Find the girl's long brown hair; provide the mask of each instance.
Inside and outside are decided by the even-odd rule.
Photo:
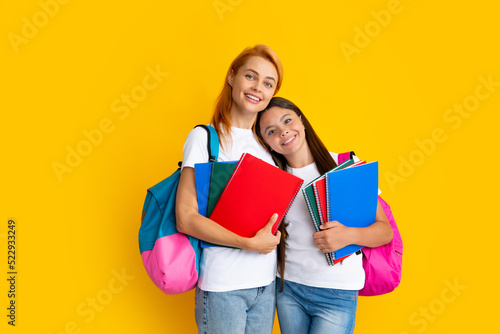
[[[337,166],[337,165],[327,149],[314,130],[304,114],[294,103],[286,99],[279,97],[273,97],[267,107],[259,113],[254,127],[254,131],[259,141],[272,156],[274,161],[282,170],[287,171],[288,165],[284,156],[272,150],[264,140],[261,133],[260,120],[263,114],[268,110],[274,107],[278,107],[294,111],[301,119],[305,128],[306,140],[319,173],[322,175]],[[281,287],[280,292],[283,290],[285,266],[286,232],[286,227],[283,222],[279,228],[281,232],[281,240],[278,246],[278,271],[281,277]]]
[[[219,142],[224,148],[224,143],[227,143],[228,136],[230,136],[230,130],[231,126],[230,119],[230,112],[232,104],[232,89],[228,82],[228,78],[231,72],[237,73],[238,69],[245,64],[250,57],[257,56],[264,58],[274,65],[278,74],[276,86],[274,94],[278,92],[281,86],[283,78],[283,68],[280,60],[276,53],[268,46],[262,44],[258,44],[253,47],[249,47],[245,49],[234,59],[229,68],[224,79],[223,88],[216,101],[214,113],[211,121],[215,129],[219,135]]]

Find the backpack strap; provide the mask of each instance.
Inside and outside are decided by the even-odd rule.
[[[207,146],[209,157],[209,162],[214,162],[218,160],[219,150],[219,138],[217,133],[215,129],[211,126],[201,124],[194,127],[200,127],[204,128],[207,132],[208,139],[207,142]]]
[[[338,164],[340,164],[347,160],[352,159],[355,155],[354,151],[348,151],[350,152],[346,152],[338,154]]]
[[[193,128],[200,127],[204,128],[207,132],[207,138],[208,136],[207,145],[208,153],[209,157],[208,161],[210,162],[214,162],[218,160],[219,150],[219,139],[218,135],[216,131],[212,126],[208,126],[203,124],[199,124]],[[178,162],[178,167],[181,168],[182,164],[182,160]]]

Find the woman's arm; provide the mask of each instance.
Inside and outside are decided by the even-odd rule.
[[[393,232],[386,216],[381,206],[380,202],[378,202],[375,222],[367,227],[361,228],[357,228],[347,227],[336,221],[327,222],[320,227],[323,231],[317,232],[313,234],[314,240],[320,250],[325,253],[332,252],[351,244],[355,244],[368,247],[377,247],[388,243],[392,240]]]
[[[211,243],[239,248],[264,254],[267,254],[274,250],[279,243],[280,239],[280,232],[278,231],[276,235],[272,235],[272,227],[276,219],[277,215],[273,215],[267,225],[258,232],[254,237],[250,238],[242,237],[228,230],[211,220],[199,214],[196,193],[195,177],[194,168],[188,167],[184,167],[182,171],[176,197],[176,213],[177,229],[181,232]]]

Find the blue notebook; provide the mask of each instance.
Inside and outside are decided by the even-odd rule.
[[[202,215],[206,217],[207,215],[208,200],[210,185],[212,166],[213,163],[209,162],[204,163],[198,163],[194,165],[195,171],[195,177],[197,196],[198,208],[198,212]],[[227,161],[226,163],[237,164],[239,161]]]
[[[194,165],[195,169],[195,177],[197,196],[198,208],[198,212],[203,216],[207,217],[207,213],[209,198],[210,182],[211,184],[212,167],[213,163],[209,162],[204,163],[198,163]],[[205,242],[201,239],[200,244],[202,248],[206,247],[210,247],[214,245]],[[221,163],[227,163],[236,165],[239,161],[229,161]]]
[[[198,211],[201,215],[206,216],[208,201],[208,197],[210,181],[210,177],[212,164],[210,161],[206,163],[198,163],[194,165],[195,169],[195,176],[196,188],[198,207]]]
[[[375,222],[378,198],[378,162],[372,162],[357,166],[326,173],[325,181],[327,200],[329,206],[328,215],[328,221],[338,221],[344,225],[350,227],[365,227],[370,225]],[[363,248],[362,246],[353,244],[340,249],[334,252],[335,259],[354,253]]]

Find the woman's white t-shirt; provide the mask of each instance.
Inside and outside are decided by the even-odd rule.
[[[266,255],[244,250],[224,247],[209,247],[203,249],[200,265],[200,271],[198,283],[198,287],[205,291],[228,291],[266,286],[273,282],[276,276],[277,259],[275,250]],[[239,160],[243,153],[249,153],[273,165],[274,163],[270,155],[258,142],[251,129],[244,129],[232,127],[231,132],[232,145],[226,145],[224,150],[219,146],[219,161],[226,161]],[[187,167],[194,168],[194,164],[208,162],[207,133],[205,129],[197,127],[189,133],[184,146],[182,168]]]
[[[339,263],[333,266],[329,266],[326,260],[325,254],[320,251],[315,244],[312,236],[315,231],[312,221],[306,206],[302,191],[300,191],[285,217],[285,223],[287,223],[287,241],[285,267],[285,275],[284,279],[308,286],[348,290],[358,290],[364,287],[365,274],[362,265],[362,255],[353,254]],[[294,175],[304,180],[303,187],[316,178],[320,176],[315,163],[301,168],[289,168],[288,171]],[[338,155],[334,153],[330,153],[337,164],[338,162]]]

